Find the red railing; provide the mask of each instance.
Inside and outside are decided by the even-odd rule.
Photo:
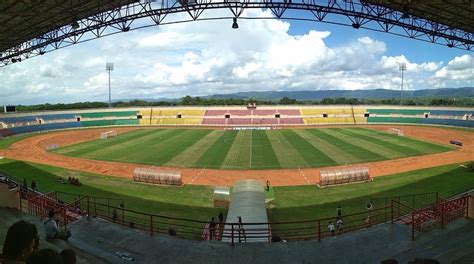
[[[20,202],[22,209],[27,212],[45,219],[49,210],[54,209],[58,215],[63,218],[65,230],[70,222],[75,220],[81,215],[86,214],[90,217],[97,217],[111,221],[118,224],[145,231],[151,235],[158,234],[167,234],[187,239],[204,240],[210,239],[210,233],[213,232],[213,240],[229,241],[231,244],[249,241],[270,241],[321,240],[325,238],[339,235],[390,221],[393,223],[397,221],[411,225],[413,240],[416,233],[430,228],[443,227],[448,223],[467,216],[469,196],[464,196],[450,200],[445,200],[434,205],[419,209],[408,206],[396,200],[392,200],[389,206],[342,216],[342,225],[337,226],[336,217],[330,217],[312,220],[284,222],[252,223],[219,223],[215,229],[211,230],[209,222],[205,221],[152,214],[126,209],[123,205],[123,200],[74,195],[60,192],[54,193],[42,194],[31,192],[22,192]],[[335,231],[331,232],[328,227],[330,221],[335,225]]]
[[[73,202],[67,203],[61,202],[56,199],[56,195],[54,192],[43,194],[42,193],[24,190],[20,190],[20,210],[28,213],[41,219],[47,218],[50,210],[54,210],[58,221],[62,223],[64,229],[66,232],[68,228],[68,224],[78,219],[82,216],[86,214],[86,211],[81,209],[78,205],[87,198],[85,197],[80,199]]]
[[[468,206],[470,195],[465,195],[460,197],[448,200],[440,199],[440,202],[424,208],[418,209],[413,208],[393,200],[392,201],[392,223],[395,221],[399,221],[403,223],[411,225],[411,237],[414,241],[416,232],[428,231],[437,228],[443,229],[446,224],[468,216]]]

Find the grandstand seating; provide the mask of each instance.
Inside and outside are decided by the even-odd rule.
[[[424,118],[406,117],[367,117],[368,123],[421,123]]]
[[[316,118],[303,118],[305,124],[354,124],[354,118],[352,117],[328,117],[326,118],[322,117],[318,117]]]
[[[138,119],[117,119],[115,120],[96,120],[82,121],[80,122],[83,127],[100,126],[106,126],[125,125],[138,125],[139,123]]]
[[[136,116],[138,113],[138,111],[116,111],[112,112],[93,112],[83,113],[77,114],[81,116],[81,118],[100,118],[119,117],[136,117]]]
[[[424,118],[426,119],[421,119],[421,123],[424,124],[440,125],[457,126],[465,127],[474,128],[474,121],[470,120],[447,119],[440,119],[428,118]]]
[[[340,109],[326,108],[310,109],[306,108],[302,108],[301,111],[301,115],[306,116],[323,115],[324,113],[330,115],[348,115],[352,116],[352,109],[348,108]]]
[[[5,137],[17,134],[67,128],[124,125],[183,125],[254,126],[304,125],[335,124],[368,124],[391,123],[441,125],[456,126],[474,128],[474,111],[470,109],[462,110],[430,109],[400,109],[352,107],[343,106],[341,107],[317,107],[287,108],[279,109],[278,107],[272,108],[252,109],[229,107],[229,109],[223,109],[155,108],[144,108],[137,110],[121,110],[97,112],[84,112],[78,111],[74,113],[36,113],[18,116],[0,114],[0,121],[2,125],[0,129],[0,137]],[[75,118],[79,116],[81,117],[80,123]],[[136,119],[137,115],[141,115],[142,119]],[[230,114],[230,118],[225,118],[226,114]],[[280,114],[280,118],[276,118],[275,114]],[[368,112],[371,116],[363,117]],[[180,114],[181,118],[176,117]]]
[[[222,118],[204,118],[202,122],[203,125],[225,125],[226,123],[226,119]]]
[[[10,130],[16,134],[45,131],[50,130],[62,129],[71,128],[76,128],[81,126],[80,122],[68,122],[66,123],[53,123],[37,125],[27,126],[21,126],[10,128]]]
[[[425,113],[429,112],[429,110],[424,110],[406,109],[367,109],[368,112],[372,115],[372,114],[381,115],[422,115]]]
[[[303,119],[301,118],[280,118],[280,124],[283,125],[303,125],[304,123]]]
[[[48,121],[65,120],[72,120],[76,118],[76,114],[48,114],[50,115],[45,115],[37,116],[37,118],[40,118],[44,120],[44,121]]]
[[[35,116],[20,116],[18,117],[2,117],[0,118],[0,122],[3,122],[7,124],[27,123],[30,122],[36,122],[37,117]]]
[[[16,133],[11,130],[11,129],[5,128],[7,129],[0,129],[0,137],[7,137],[15,134]]]
[[[455,117],[459,116],[462,117],[467,114],[468,115],[474,115],[474,111],[470,110],[472,111],[466,110],[467,111],[457,110],[429,110],[430,115],[439,116],[451,116]]]
[[[228,113],[228,110],[206,110],[205,115],[206,116],[223,116]]]
[[[202,123],[202,118],[164,118],[160,119],[155,119],[157,120],[157,124],[168,125],[198,125]]]

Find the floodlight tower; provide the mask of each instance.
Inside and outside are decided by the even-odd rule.
[[[108,81],[109,87],[109,108],[111,108],[111,88],[110,75],[112,70],[113,72],[114,67],[114,63],[111,63],[107,62],[106,65],[106,71],[108,71],[108,75],[109,79]]]
[[[400,105],[401,107],[403,105],[402,100],[403,96],[402,92],[403,94],[403,86],[404,70],[405,72],[407,68],[406,67],[406,63],[399,63],[399,69],[401,72],[401,78],[402,76],[401,82],[400,99]]]

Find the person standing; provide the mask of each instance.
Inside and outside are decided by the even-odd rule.
[[[372,212],[373,210],[373,206],[371,202],[369,202],[366,204],[366,208],[368,211],[368,215],[366,220],[366,224],[369,225],[370,225]]]
[[[210,222],[209,225],[209,240],[213,240],[215,235],[216,225],[215,219],[216,218],[212,217]]]
[[[334,224],[330,221],[328,225],[328,229],[331,235],[331,236],[335,236],[335,228]]]
[[[337,215],[337,217],[340,217],[338,218],[342,217],[342,209],[340,205],[338,205],[336,209]]]
[[[218,216],[219,222],[222,223],[224,222],[224,216],[222,212],[220,212]]]
[[[33,179],[31,183],[31,188],[33,192],[37,192],[36,191],[37,186],[35,180]]]
[[[343,229],[343,223],[342,218],[338,217],[337,216],[336,223],[336,227],[338,232],[341,233]]]

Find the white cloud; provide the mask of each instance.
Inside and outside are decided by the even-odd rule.
[[[468,54],[458,57],[456,57],[452,60],[448,62],[447,66],[443,67],[434,74],[435,79],[448,80],[457,80],[455,81],[464,80],[470,83],[474,80],[474,66],[473,68],[474,58]]]
[[[0,103],[26,103],[92,101],[106,101],[108,97],[108,76],[105,70],[105,62],[115,62],[115,70],[111,73],[113,98],[144,98],[177,97],[242,91],[340,89],[371,89],[376,88],[399,89],[401,80],[398,65],[399,61],[407,63],[407,70],[404,82],[408,90],[453,84],[458,81],[460,86],[470,83],[474,78],[472,74],[472,57],[468,55],[457,57],[446,64],[432,61],[417,61],[404,55],[388,55],[387,43],[365,36],[329,45],[333,33],[326,31],[310,30],[298,35],[290,35],[291,23],[278,20],[249,20],[239,19],[239,30],[230,29],[231,20],[202,21],[149,28],[108,37],[73,46],[15,64],[0,69]],[[254,17],[272,17],[271,11],[249,10]]]

